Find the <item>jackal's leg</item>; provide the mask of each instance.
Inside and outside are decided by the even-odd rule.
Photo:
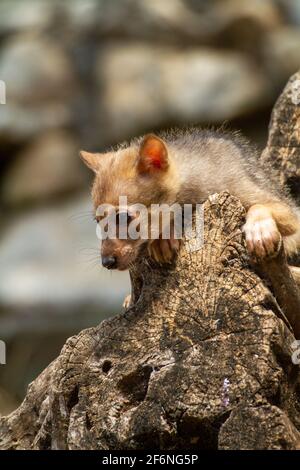
[[[148,251],[152,259],[153,259],[160,264],[171,263],[174,258],[177,254],[180,247],[180,240],[175,239],[171,238],[172,239],[157,239],[149,243],[148,247]]]

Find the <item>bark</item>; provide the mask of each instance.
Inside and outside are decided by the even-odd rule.
[[[300,449],[300,390],[299,367],[290,359],[295,349],[292,326],[296,332],[299,295],[282,251],[277,259],[260,266],[254,266],[248,256],[241,230],[245,214],[239,201],[226,192],[211,197],[205,204],[204,246],[195,250],[194,239],[186,240],[176,262],[169,267],[161,268],[150,262],[146,256],[140,258],[131,274],[135,304],[125,312],[103,322],[99,326],[85,330],[67,341],[59,357],[29,386],[25,400],[16,411],[0,420],[0,449],[7,449],[218,449]],[[291,181],[292,170],[289,166],[300,157],[294,116],[296,109],[290,110],[289,85],[274,110],[268,146],[262,158],[273,159],[284,182]],[[295,168],[294,178],[300,177]]]
[[[279,180],[283,188],[287,188],[289,192],[300,207],[300,129],[299,125],[300,119],[300,70],[291,77],[282,93],[275,104],[272,114],[269,129],[269,133],[267,145],[261,156],[262,160],[273,168],[278,182]],[[300,267],[300,254],[293,259],[293,263]]]
[[[296,200],[300,203],[300,130],[299,126],[300,118],[300,71],[299,71],[291,77],[273,109],[270,125],[268,143],[262,155],[263,160],[270,163],[279,176],[279,180],[283,186],[287,186]]]

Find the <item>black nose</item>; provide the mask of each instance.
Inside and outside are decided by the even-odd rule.
[[[111,269],[115,268],[117,264],[116,259],[114,256],[105,256],[103,257],[102,258],[102,263],[103,267],[108,268],[106,269]]]

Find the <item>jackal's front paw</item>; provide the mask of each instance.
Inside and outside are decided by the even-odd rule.
[[[174,258],[177,254],[179,250],[180,246],[180,239],[157,239],[152,242],[148,245],[148,250],[151,257],[153,259],[160,264],[171,263]]]
[[[259,259],[263,258],[268,257],[276,256],[281,246],[282,240],[281,235],[273,218],[269,217],[264,219],[256,220],[249,219],[246,223],[243,228],[245,235],[247,246],[249,253]]]

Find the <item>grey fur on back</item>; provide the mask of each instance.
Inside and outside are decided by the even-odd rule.
[[[200,202],[210,194],[224,190],[227,190],[241,199],[245,206],[256,202],[281,199],[291,202],[287,190],[285,191],[279,186],[279,178],[274,169],[269,166],[264,166],[258,157],[258,151],[238,132],[229,132],[222,129],[216,130],[200,129],[195,126],[184,130],[176,129],[162,132],[158,134],[167,144],[171,154],[177,163],[182,175],[182,180],[187,182],[186,188],[190,185],[189,196],[193,198],[190,194],[193,190],[200,198]]]

